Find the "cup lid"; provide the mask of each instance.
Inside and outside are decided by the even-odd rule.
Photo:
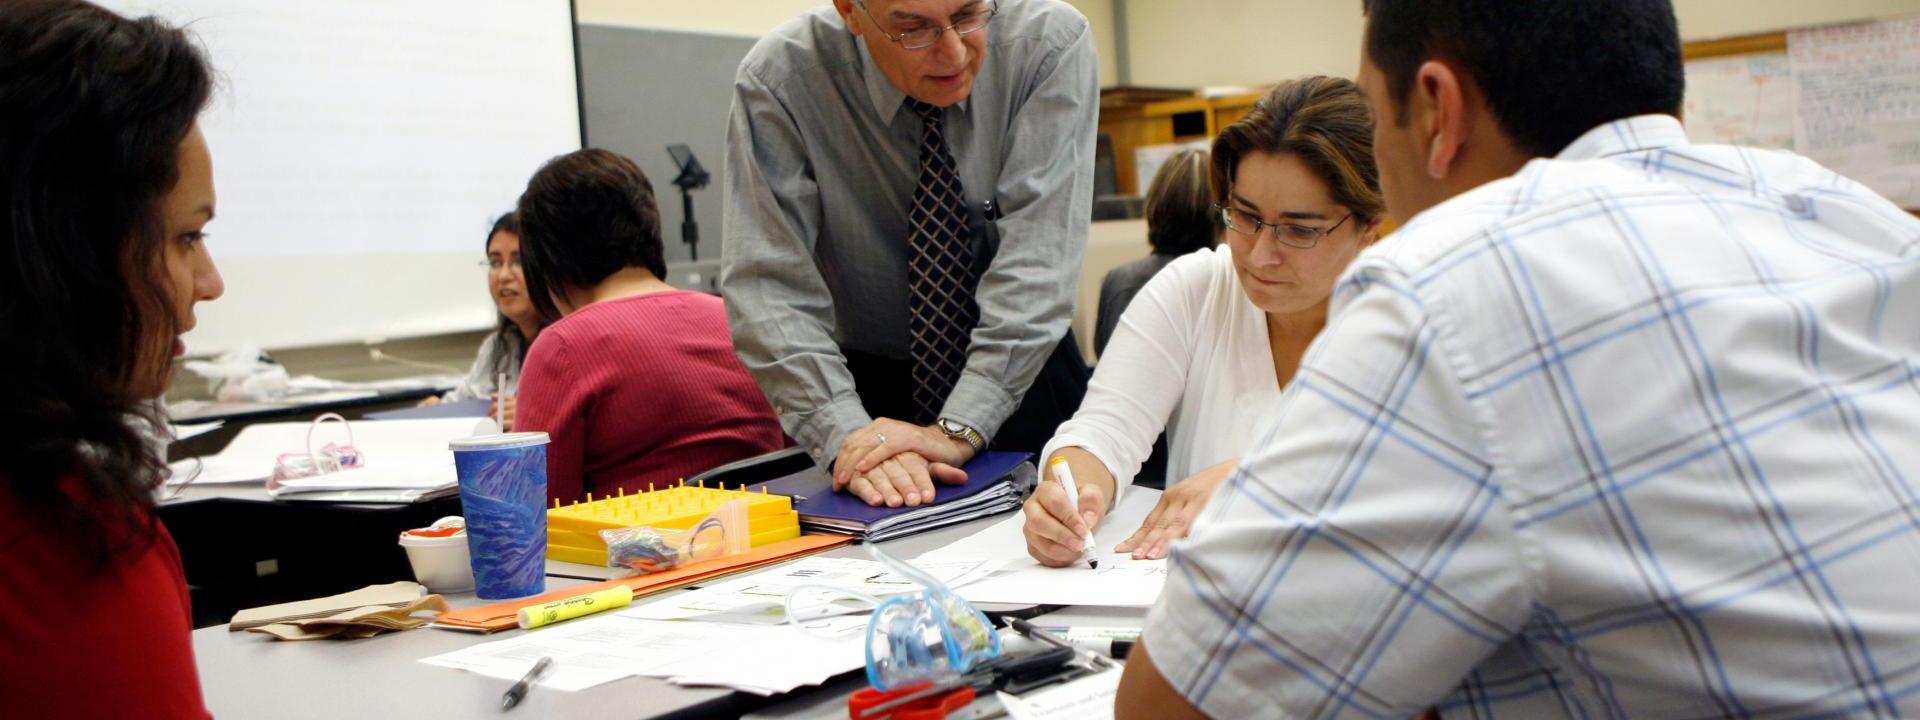
[[[506,449],[544,444],[551,442],[546,432],[513,432],[472,436],[472,437],[453,439],[449,444],[450,451]]]

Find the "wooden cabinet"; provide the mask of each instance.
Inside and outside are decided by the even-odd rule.
[[[1137,176],[1134,151],[1140,147],[1212,138],[1220,129],[1245,116],[1264,92],[1202,98],[1191,90],[1120,87],[1102,91],[1098,124],[1100,132],[1108,137],[1113,153],[1117,192],[1127,195],[1141,195],[1151,178]]]

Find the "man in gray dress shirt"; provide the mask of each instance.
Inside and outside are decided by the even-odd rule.
[[[774,406],[785,428],[823,467],[831,463],[835,484],[875,504],[914,505],[933,499],[933,482],[963,479],[955,468],[986,446],[1036,451],[1078,405],[1089,373],[1067,333],[1091,209],[1092,157],[1098,100],[1097,64],[1087,21],[1069,6],[1054,0],[837,0],[785,24],[761,39],[739,67],[729,130],[722,285],[738,354]]]

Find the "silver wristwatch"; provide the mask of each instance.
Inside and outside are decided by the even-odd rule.
[[[960,422],[943,417],[938,419],[937,426],[947,437],[960,440],[967,443],[976,455],[984,449],[984,440],[980,433],[973,428]]]

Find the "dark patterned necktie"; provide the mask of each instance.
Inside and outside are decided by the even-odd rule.
[[[943,109],[908,97],[904,104],[923,119],[918,182],[909,216],[909,304],[915,405],[921,415],[913,420],[922,424],[934,422],[965,367],[972,333],[978,323],[978,307],[975,301],[974,255],[967,233],[967,211],[958,174],[944,136]]]

